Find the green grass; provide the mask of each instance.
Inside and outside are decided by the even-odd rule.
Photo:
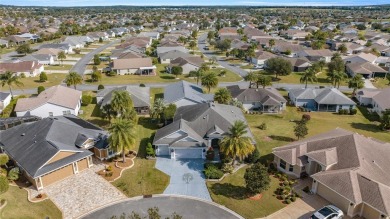
[[[74,66],[72,65],[47,65],[49,66],[45,66],[45,70],[69,70]]]
[[[153,104],[155,99],[159,98],[163,98],[164,94],[164,88],[150,88],[151,104]]]
[[[375,78],[374,82],[373,80],[373,85],[378,88],[386,88],[390,86],[389,83],[389,81],[387,79],[383,78]]]
[[[68,54],[67,57],[70,57],[81,58],[85,56],[84,54]]]
[[[241,169],[235,173],[226,177],[220,182],[207,182],[208,187],[213,201],[226,207],[234,211],[242,216],[246,218],[258,218],[266,216],[283,208],[285,205],[273,195],[274,192],[279,185],[278,184],[279,181],[273,177],[271,177],[271,184],[270,189],[262,193],[262,198],[259,200],[252,200],[247,197],[246,196],[245,182],[243,178],[245,171],[247,167]]]
[[[47,74],[48,80],[49,81],[43,82],[39,82],[39,76],[35,77],[28,77],[20,79],[20,81],[25,85],[19,88],[15,86],[11,87],[14,89],[31,89],[36,88],[39,86],[49,87],[60,84],[65,79],[66,75],[67,74],[54,73],[52,74]],[[9,89],[7,85],[6,85],[1,89],[7,90]]]
[[[8,191],[0,196],[0,199],[7,199],[7,204],[0,212],[0,218],[15,219],[24,218],[22,219],[45,218],[62,218],[62,214],[60,210],[56,207],[52,201],[48,200],[43,201],[38,203],[32,203],[27,200],[27,191],[14,186],[10,186]]]

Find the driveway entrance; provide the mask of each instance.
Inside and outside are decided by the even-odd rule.
[[[204,160],[200,159],[180,159],[176,160],[165,157],[158,157],[155,167],[170,176],[170,182],[168,186],[164,192],[164,194],[170,194],[190,196],[206,200],[211,201],[211,198],[206,185],[205,177],[203,173],[204,167]]]

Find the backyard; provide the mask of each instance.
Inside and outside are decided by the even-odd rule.
[[[384,78],[374,78],[373,85],[378,88],[386,88],[390,86],[389,80],[388,80]]]

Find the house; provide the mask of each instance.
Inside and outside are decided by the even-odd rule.
[[[156,156],[170,156],[171,159],[183,159],[194,158],[205,159],[207,150],[212,147],[218,148],[218,141],[223,138],[235,121],[244,121],[246,124],[246,120],[241,110],[237,107],[229,105],[210,103],[200,103],[202,104],[191,105],[179,107],[176,112],[172,123],[156,131],[153,143],[156,149]],[[246,128],[247,132],[245,135],[253,139],[250,129]]]
[[[57,57],[60,52],[64,50],[59,49],[49,48],[42,48],[32,54],[40,54],[47,55],[51,55],[56,62],[57,58]]]
[[[44,44],[39,47],[41,49],[54,49],[63,51],[67,54],[72,53],[73,51],[73,47],[68,43],[52,43],[50,44]]]
[[[311,192],[317,194],[342,210],[344,214],[352,218],[356,216],[367,218],[383,218],[388,219],[390,215],[390,171],[388,170],[390,163],[390,144],[339,128],[334,129],[334,130],[280,147],[273,148],[274,162],[278,170],[296,178],[307,175],[312,179]]]
[[[92,157],[94,153],[92,151],[99,153],[100,148],[108,149],[107,138],[107,133],[98,127],[75,116],[70,115],[65,116],[51,117],[32,122],[26,122],[8,129],[4,131],[0,132],[0,145],[3,150],[15,163],[20,169],[22,174],[30,181],[37,190],[41,190],[46,187],[89,168],[93,166]]]
[[[252,88],[242,89],[237,85],[233,85],[231,86],[227,86],[227,88],[231,94],[233,98],[241,102],[243,106],[246,111],[259,111],[265,113],[278,113],[286,109],[286,105],[287,101],[277,90],[271,87],[263,88]]]
[[[19,60],[24,61],[35,61],[39,63],[39,64],[48,65],[53,65],[54,63],[54,57],[52,55],[46,54],[29,54],[23,57],[20,57]]]
[[[374,64],[376,60],[378,57],[370,53],[361,53],[357,54],[349,56],[343,58],[343,60],[346,64],[351,63],[358,63],[369,62],[373,64]]]
[[[0,92],[0,113],[9,105],[12,97],[10,93],[2,92]]]
[[[305,40],[305,37],[311,33],[299,30],[290,29],[290,30],[283,31],[279,34],[282,36],[286,38],[286,39],[299,40]]]
[[[326,49],[322,49],[318,50],[303,50],[299,52],[298,53],[297,55],[299,58],[304,57],[308,59],[309,61],[314,62],[322,60],[326,62],[326,63],[330,62],[333,55],[333,54],[330,50]]]
[[[25,77],[35,77],[39,75],[40,73],[44,71],[44,66],[37,61],[20,61],[18,62],[0,63],[0,74],[4,73],[8,71],[12,72],[21,77],[23,73]]]
[[[137,37],[149,37],[154,40],[158,40],[160,37],[160,33],[158,32],[142,32],[138,34]]]
[[[59,85],[48,88],[39,94],[38,96],[34,97],[18,99],[14,110],[16,113],[17,117],[26,116],[37,116],[43,118],[63,115],[67,115],[71,114],[77,116],[81,105],[81,99],[82,93],[80,91]]]
[[[8,36],[8,37],[4,39],[7,40],[9,43],[10,44],[12,45],[10,46],[15,45],[19,45],[24,44],[29,42],[29,40],[25,38],[15,35],[10,35],[12,36]]]
[[[67,36],[64,41],[64,43],[68,43],[69,44],[74,48],[80,48],[84,47],[87,43],[93,43],[93,39],[87,36]]]
[[[360,45],[356,43],[348,42],[333,42],[331,46],[331,49],[334,50],[338,50],[340,46],[344,44],[346,46],[347,50],[346,54],[350,55],[359,53],[365,49],[365,46]]]
[[[138,114],[143,114],[141,115],[149,114],[150,106],[150,88],[148,87],[130,86],[124,86],[120,87],[112,88],[107,88],[99,91],[96,96],[97,102],[100,106],[101,109],[104,105],[110,104],[112,97],[114,91],[118,91],[123,90],[127,91],[129,93],[133,103],[133,106],[135,110]]]
[[[147,75],[156,75],[156,68],[157,67],[152,64],[152,60],[149,56],[148,58],[141,58],[121,59],[117,59],[113,60],[111,69],[117,72],[117,74],[122,75],[128,74]]]
[[[99,41],[100,39],[104,41],[109,39],[110,35],[108,33],[104,32],[90,32],[85,35],[94,41]]]
[[[24,117],[16,117],[0,118],[0,131],[5,130],[6,130],[15,126],[19,125],[23,123],[37,121],[41,119],[41,118],[33,116],[26,116]]]
[[[26,39],[32,42],[36,42],[40,37],[38,35],[29,33],[25,33],[17,36],[20,37],[21,37]]]
[[[373,107],[373,111],[377,113],[377,114],[381,116],[384,111],[389,110],[390,110],[390,88],[382,89],[372,89],[364,88],[357,91],[355,96],[358,101],[360,105],[366,105],[364,106],[370,105]]]
[[[165,104],[174,104],[178,107],[197,104],[199,103],[203,103],[210,102],[214,100],[214,96],[211,94],[204,94],[203,91],[202,87],[199,86],[186,81],[180,81],[166,86],[164,92],[164,100]]]
[[[354,102],[337,89],[335,88],[319,88],[321,89],[313,88],[307,88],[305,89],[290,89],[288,95],[290,100],[293,105],[297,107],[303,107],[310,110],[314,111],[331,112],[337,112],[341,109],[351,109],[355,107],[356,103]]]
[[[3,47],[8,48],[9,44],[10,43],[6,40],[2,39],[0,39],[0,47]]]
[[[360,63],[362,62],[358,62],[356,63],[350,63],[346,64],[346,70],[352,77],[358,74],[362,75],[365,78],[381,77],[385,77],[389,72],[386,70],[385,70],[377,65],[376,65],[369,62]]]
[[[170,64],[172,60],[176,59],[177,58],[181,57],[183,58],[192,56],[191,54],[183,52],[179,50],[171,50],[164,53],[160,53],[159,56],[159,60],[161,64]]]
[[[157,57],[160,57],[161,54],[171,51],[179,51],[185,53],[189,53],[189,51],[183,46],[174,46],[172,47],[157,47],[156,51],[157,55]]]
[[[304,47],[298,44],[293,44],[288,42],[278,41],[277,41],[275,46],[270,49],[275,53],[284,54],[285,54],[289,57],[297,57],[298,52],[304,50]]]
[[[251,57],[251,62],[256,65],[264,65],[265,61],[271,58],[273,58],[278,57],[274,54],[266,51],[259,51],[257,52],[256,52],[254,57]]]
[[[285,58],[286,60],[290,62],[292,67],[292,71],[297,72],[302,72],[309,68],[312,65],[310,61],[306,58]]]
[[[191,56],[187,57],[179,57],[171,61],[171,64],[167,67],[167,71],[170,73],[173,66],[178,66],[182,67],[183,71],[182,73],[185,74],[189,74],[189,72],[193,71],[197,71],[202,65],[204,62],[204,61],[201,57],[195,56]]]
[[[145,53],[146,49],[150,47],[152,43],[152,39],[149,37],[132,37],[127,39],[125,39],[127,40],[114,48],[119,49],[126,49],[132,46],[132,47],[136,47],[137,49],[142,50],[143,53]]]

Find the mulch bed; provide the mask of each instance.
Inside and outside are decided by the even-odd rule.
[[[262,194],[258,194],[256,195],[255,195],[251,197],[249,197],[249,199],[254,200],[260,200],[262,198]]]
[[[36,202],[44,200],[48,197],[45,193],[41,193],[41,197],[40,198],[36,197],[32,198],[31,201]]]
[[[117,160],[114,160],[111,162],[104,161],[104,163],[107,167],[110,166],[111,166],[112,171],[109,171],[113,174],[106,174],[108,173],[106,169],[100,171],[97,173],[108,181],[113,181],[118,178],[123,170],[129,167],[134,164],[133,157],[135,156],[129,156],[131,157],[126,157],[126,162],[124,163],[122,162],[122,158],[118,158]]]

